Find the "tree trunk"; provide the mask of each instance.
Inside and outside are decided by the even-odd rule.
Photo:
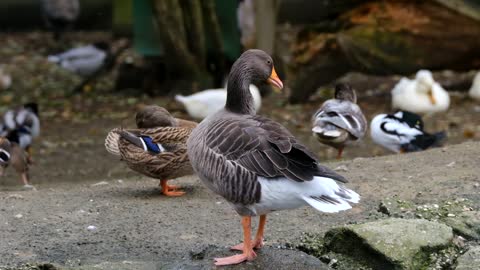
[[[358,71],[371,74],[411,74],[422,68],[433,69],[443,69],[466,70],[480,67],[480,22],[456,12],[433,1],[412,1],[377,1],[364,4],[344,13],[338,19],[341,29],[335,33],[326,33],[315,30],[304,31],[298,37],[293,47],[293,60],[289,69],[289,81],[293,81],[290,101],[294,103],[303,102],[321,85],[332,81],[343,73],[349,71]]]

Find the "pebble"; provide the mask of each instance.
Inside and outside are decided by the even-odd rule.
[[[91,185],[91,187],[101,186],[104,185],[108,185],[109,183],[105,181],[102,181]]]
[[[347,172],[349,170],[347,166],[345,165],[341,165],[337,167],[333,170],[338,171]]]
[[[455,217],[455,214],[449,213],[448,212],[447,217]]]
[[[23,215],[22,214],[18,214],[14,216],[15,218],[19,219],[23,217]]]
[[[87,230],[92,231],[98,230],[97,229],[97,227],[93,225],[89,225],[87,228]]]

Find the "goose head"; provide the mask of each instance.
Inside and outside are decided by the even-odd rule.
[[[233,65],[229,76],[227,88],[227,98],[226,107],[229,111],[245,114],[254,114],[253,99],[249,89],[249,84],[260,85],[266,83],[273,85],[276,89],[275,91],[279,92],[283,87],[283,83],[279,78],[275,70],[273,60],[268,54],[261,50],[255,49],[251,49],[242,54]]]

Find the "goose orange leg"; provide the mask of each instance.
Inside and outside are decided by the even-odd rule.
[[[256,253],[253,251],[251,239],[251,216],[243,216],[242,219],[242,224],[244,235],[243,252],[244,253],[228,257],[220,258],[215,258],[215,265],[220,266],[225,265],[229,265],[238,264],[245,261],[251,261],[256,257]]]
[[[181,196],[185,194],[185,192],[179,191],[174,191],[179,188],[176,186],[169,186],[167,183],[168,180],[160,180],[160,185],[162,189],[162,194],[166,195],[164,196],[176,197]]]
[[[253,239],[252,247],[255,249],[259,249],[263,247],[264,246],[263,237],[264,233],[264,229],[266,222],[266,215],[261,215],[259,221],[259,225],[254,241]],[[243,243],[231,247],[231,250],[238,250],[242,251],[244,247]]]

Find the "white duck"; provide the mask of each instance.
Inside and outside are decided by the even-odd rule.
[[[422,114],[439,112],[448,110],[450,99],[448,92],[444,89],[436,82],[434,80],[430,71],[426,70],[419,70],[416,75],[415,79],[411,80],[407,78],[403,78],[396,84],[391,93],[392,95],[392,108],[397,109],[404,110]]]
[[[474,78],[473,81],[472,85],[469,91],[469,96],[472,98],[480,101],[480,72],[477,72],[477,73]]]
[[[109,45],[105,42],[99,42],[89,45],[81,47],[73,48],[62,53],[55,55],[48,56],[48,61],[57,64],[63,68],[84,77],[89,76],[93,74],[101,68],[104,64],[109,54]]]
[[[223,108],[225,104],[227,96],[227,92],[225,88],[219,88],[217,89],[208,89],[188,96],[176,95],[175,100],[183,105],[187,111],[190,116],[195,119],[201,120]],[[249,90],[253,97],[255,110],[258,112],[261,106],[261,96],[258,88],[254,85],[250,83]]]

